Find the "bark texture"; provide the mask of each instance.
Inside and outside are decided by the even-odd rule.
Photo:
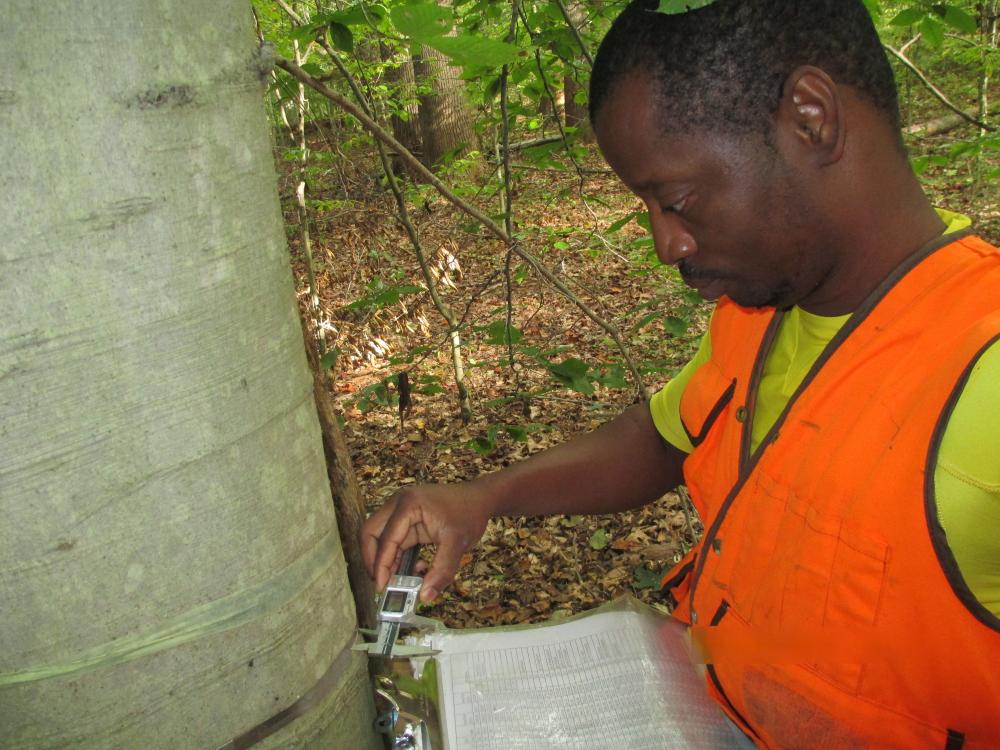
[[[386,68],[385,76],[391,92],[389,97],[390,105],[393,111],[390,117],[392,131],[397,140],[413,153],[420,155],[422,148],[422,134],[420,129],[419,108],[416,96],[416,84],[412,59],[407,56],[405,59],[398,59],[389,45],[383,44],[380,49],[383,61],[394,62]],[[393,155],[392,166],[396,173],[407,172],[406,164]],[[416,178],[414,174],[408,173],[411,178]]]
[[[0,71],[0,123],[6,147],[0,170],[5,202],[0,219],[0,529],[0,748],[220,748],[309,694],[314,705],[255,747],[377,748],[366,659],[353,653],[355,614],[337,530],[284,241],[262,98],[269,62],[258,52],[246,3],[167,0],[140,3],[54,1],[11,6],[0,32],[7,62]],[[58,53],[38,55],[39,38]]]
[[[435,49],[423,45],[419,58],[414,56],[413,65],[416,80],[430,83],[431,93],[420,96],[419,114],[420,128],[423,140],[421,161],[430,168],[445,154],[456,149],[461,153],[474,144],[473,115],[465,96],[464,82],[460,77],[460,70],[448,64],[447,58]]]

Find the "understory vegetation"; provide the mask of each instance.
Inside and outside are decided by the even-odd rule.
[[[458,481],[487,473],[598,425],[653,392],[682,367],[696,348],[711,308],[655,259],[642,205],[612,175],[593,142],[584,114],[590,55],[622,3],[545,0],[534,2],[304,2],[253,0],[261,38],[273,44],[279,60],[268,96],[274,124],[280,189],[302,314],[331,375],[357,477],[370,508],[407,483]],[[694,543],[701,527],[685,496],[672,493],[647,508],[615,516],[504,519],[493,522],[482,543],[467,557],[456,582],[426,613],[455,627],[527,622],[585,610],[627,591],[659,606],[658,577]],[[970,215],[978,232],[995,243],[1000,237],[998,133],[995,129],[997,2],[870,2],[869,6],[894,64],[911,159],[935,205]],[[382,131],[378,140],[366,116]]]

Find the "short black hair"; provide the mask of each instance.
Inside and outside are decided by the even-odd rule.
[[[590,81],[590,120],[594,123],[602,105],[618,81],[635,72],[651,75],[657,84],[661,121],[665,131],[689,131],[699,129],[769,133],[787,76],[799,65],[813,65],[823,70],[837,83],[851,86],[879,110],[898,133],[900,122],[896,88],[891,68],[863,0],[718,0],[702,8],[671,16],[657,12],[658,0],[635,0],[619,15],[599,47]]]

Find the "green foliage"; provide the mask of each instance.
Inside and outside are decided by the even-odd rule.
[[[716,0],[661,0],[657,9],[658,12],[670,15],[685,13],[712,4]]]
[[[652,570],[644,565],[638,565],[633,569],[634,581],[634,587],[637,589],[651,589],[660,587],[664,576],[670,569],[669,565],[657,570]]]
[[[608,535],[605,529],[599,527],[592,535],[589,541],[589,544],[592,549],[601,550],[608,546],[609,540]]]
[[[271,0],[253,0],[263,35],[288,59],[297,41],[307,72],[351,97],[340,69],[320,46],[330,45],[384,125],[390,116],[412,121],[417,98],[434,90],[428,79],[407,87],[395,74],[425,45],[441,51],[459,70],[476,117],[475,140],[464,153],[449,154],[435,168],[455,194],[472,201],[498,221],[505,219],[502,176],[497,162],[502,124],[508,124],[512,142],[554,136],[555,140],[514,152],[513,210],[519,241],[552,265],[582,251],[595,258],[609,252],[628,259],[628,282],[643,286],[642,302],[613,313],[630,343],[670,353],[637,363],[642,373],[668,373],[696,347],[705,314],[704,303],[656,258],[645,211],[622,208],[610,227],[560,226],[529,216],[520,202],[518,169],[580,174],[579,191],[584,192],[585,168],[600,166],[593,144],[583,138],[587,128],[554,121],[553,102],[585,104],[589,70],[578,40],[554,0],[525,0],[511,39],[511,3],[492,0],[459,0],[443,5],[433,0],[346,1],[341,8],[305,1],[294,6],[305,22],[296,27]],[[968,0],[864,0],[884,40],[900,49],[959,106],[975,111],[982,74],[1000,69],[1000,57],[979,32],[979,6]],[[608,339],[601,353],[559,341],[540,343],[529,326],[508,328],[504,309],[463,317],[462,340],[488,354],[471,367],[508,367],[511,348],[515,363],[544,378],[535,392],[520,384],[488,405],[562,390],[579,393],[591,403],[607,397],[603,390],[626,390],[632,386],[621,361]],[[954,193],[997,179],[998,135],[967,128],[932,142],[910,139],[914,167],[928,183]],[[310,89],[306,91],[305,119],[333,141],[328,150],[309,145],[305,170],[309,186],[327,183],[345,163],[365,174],[344,180],[345,186],[369,182],[387,187],[376,162],[370,161],[372,139],[352,117],[343,114]],[[365,320],[391,308],[412,308],[427,295],[414,264],[390,263],[374,243],[358,276],[369,281],[362,294],[345,306]],[[907,125],[941,115],[942,109],[910,71],[894,61]],[[588,49],[594,51],[621,3],[581,3],[573,5],[577,30]],[[321,228],[358,207],[348,188],[307,195],[315,223]],[[269,96],[275,121],[283,129],[282,110],[291,121],[297,110],[298,83],[279,70]],[[389,365],[412,367],[443,346],[441,337],[415,336],[408,348],[385,356]],[[358,393],[359,409],[390,408],[396,404],[390,378]],[[403,192],[414,213],[437,205],[434,189],[401,177]],[[478,242],[483,230],[475,220],[455,215],[447,219],[459,243]],[[494,450],[497,437],[519,440],[518,425],[494,424],[475,442],[484,451]],[[660,0],[659,12],[682,13],[709,5],[711,0]],[[415,393],[443,394],[442,382],[409,369]],[[516,261],[510,272],[515,288],[533,278],[529,265]],[[561,186],[542,195],[554,216],[569,187]],[[290,161],[301,162],[303,151],[282,145],[280,152]],[[507,109],[500,112],[501,73],[506,66]],[[605,203],[601,195],[586,194],[590,205]],[[572,98],[565,82],[576,81]]]
[[[363,296],[346,305],[346,309],[379,309],[396,304],[405,295],[411,295],[425,291],[424,287],[410,284],[387,285],[378,277],[374,277],[367,286],[368,292]]]
[[[548,429],[547,425],[535,424],[518,425],[512,424],[490,424],[484,433],[470,440],[468,446],[478,453],[485,455],[491,453],[496,449],[498,437],[503,433],[516,442],[526,443],[529,435],[535,432]]]

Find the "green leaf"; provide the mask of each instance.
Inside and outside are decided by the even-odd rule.
[[[683,318],[675,316],[667,316],[663,322],[664,328],[667,333],[673,336],[678,337],[682,336],[687,332],[689,325],[689,321]]]
[[[627,385],[624,368],[620,365],[613,365],[607,369],[608,370],[596,379],[606,387],[616,389],[625,388]]]
[[[353,34],[347,26],[337,22],[331,22],[328,27],[329,35],[333,46],[338,49],[349,53],[354,51],[354,39]]]
[[[365,2],[359,2],[347,8],[318,17],[329,22],[334,22],[344,25],[361,25],[376,24],[383,20],[389,13],[383,5]]]
[[[918,176],[922,175],[926,170],[930,164],[927,157],[916,157],[911,160],[911,166],[915,174]]]
[[[473,448],[478,453],[483,454],[487,454],[493,451],[496,446],[496,442],[497,426],[492,424],[485,435],[478,436],[469,442],[469,446]]]
[[[306,25],[294,27],[289,33],[290,38],[298,41],[300,45],[304,46],[315,40],[319,28],[313,24]]]
[[[945,23],[964,33],[970,34],[974,34],[978,31],[978,26],[975,18],[960,7],[952,5],[945,6],[943,18]]]
[[[610,225],[606,231],[609,234],[617,232],[634,219],[641,215],[644,212],[632,212]]]
[[[650,570],[644,565],[640,564],[633,569],[635,581],[635,588],[640,589],[655,588],[659,588],[666,569],[656,570]]]
[[[476,330],[480,331],[484,331],[488,334],[487,343],[497,345],[506,345],[507,341],[507,328],[505,320],[499,320],[482,327],[477,327]],[[523,333],[517,328],[511,325],[510,330],[510,338],[512,344],[517,344],[523,337]]]
[[[586,363],[577,358],[568,358],[562,362],[554,364],[550,363],[546,366],[556,379],[565,386],[575,391],[588,395],[593,394],[593,387],[588,375],[589,368]]]
[[[865,6],[872,18],[878,20],[881,16],[881,11],[880,0],[863,0]]]
[[[453,17],[451,12],[448,8],[440,6],[434,2],[418,2],[393,7],[390,11],[390,17],[395,28],[402,33],[419,42],[427,42],[450,32],[453,24]]]
[[[523,427],[515,425],[505,425],[503,429],[515,442],[526,442],[528,437],[528,430]]]
[[[320,365],[322,369],[329,370],[335,365],[339,354],[339,350],[335,348],[323,354],[320,360]]]
[[[890,21],[890,25],[897,26],[910,26],[916,24],[926,16],[926,11],[921,8],[915,7],[911,7],[905,9],[900,12]]]
[[[594,532],[589,541],[590,547],[596,550],[604,549],[608,543],[608,536],[606,530],[601,528]]]
[[[918,25],[920,32],[929,45],[935,49],[940,47],[944,41],[945,29],[943,24],[934,17],[927,15],[921,21]]]
[[[661,317],[662,313],[658,311],[654,311],[647,314],[636,323],[633,330],[637,332],[640,331],[650,323],[656,319]]]
[[[716,0],[661,0],[657,10],[658,12],[669,15],[680,14],[685,13],[691,10],[695,10],[712,4]]]
[[[519,49],[511,44],[489,38],[463,34],[455,37],[441,36],[424,39],[425,43],[443,53],[456,64],[463,67],[497,68],[514,61]]]

